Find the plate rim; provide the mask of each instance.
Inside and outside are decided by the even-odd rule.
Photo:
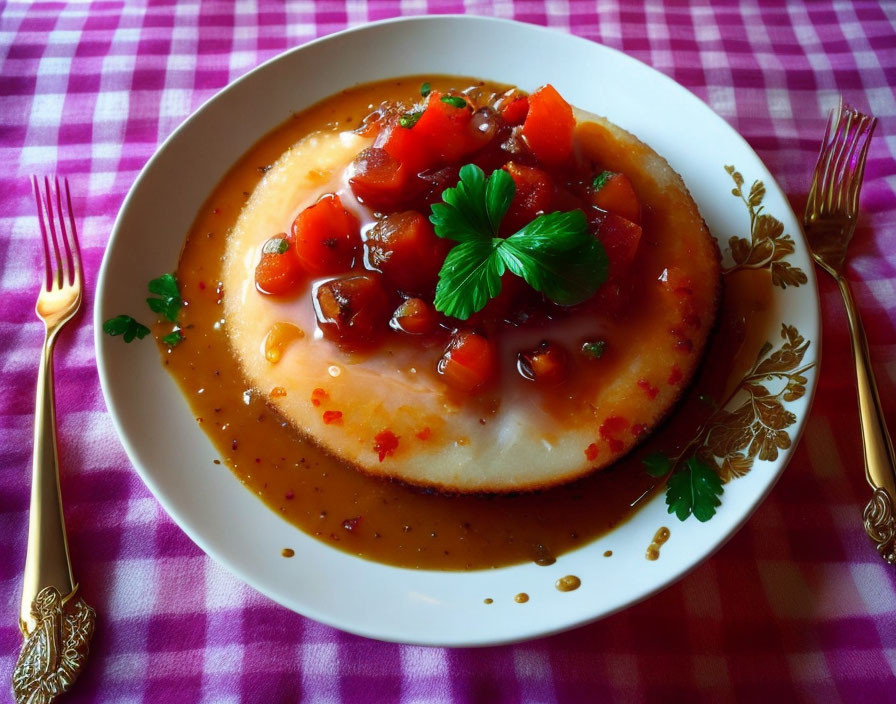
[[[136,460],[138,453],[122,425],[114,398],[113,381],[106,366],[105,338],[102,329],[102,313],[111,258],[109,252],[122,230],[122,221],[144,182],[170,144],[214,103],[232,88],[248,80],[271,64],[316,45],[337,40],[345,35],[373,31],[383,25],[453,21],[513,26],[523,25],[529,30],[561,36],[567,41],[596,46],[632,61],[696,101],[709,118],[722,121],[730,134],[764,169],[763,180],[779,192],[790,216],[798,226],[794,236],[800,240],[806,253],[810,252],[798,217],[794,212],[784,190],[746,139],[698,96],[667,75],[638,59],[615,48],[557,29],[509,19],[460,14],[403,16],[358,25],[316,38],[278,53],[219,89],[186,117],[157,147],[132,184],[118,211],[104,250],[93,299],[94,340],[100,385],[112,423],[132,466],[157,501],[174,522],[201,550],[238,579],[285,608],[337,629],[381,641],[444,647],[481,647],[513,643],[551,635],[588,624],[635,605],[669,587],[708,560],[738,532],[768,496],[789,464],[805,430],[817,390],[822,354],[822,316],[814,266],[805,271],[814,306],[807,314],[815,325],[804,334],[814,343],[816,369],[806,393],[806,406],[793,431],[793,441],[784,460],[764,489],[748,500],[748,507],[712,547],[680,568],[670,571],[652,588],[623,603],[595,614],[585,608],[580,616],[549,629],[523,630],[513,637],[460,639],[448,641],[437,638],[412,638],[356,627],[306,604],[300,610],[249,572],[218,551],[190,521],[167,501],[165,491],[155,475]],[[389,569],[417,573],[422,571],[389,565]],[[383,566],[376,562],[364,560],[372,565]]]

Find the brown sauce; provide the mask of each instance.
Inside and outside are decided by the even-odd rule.
[[[645,556],[648,560],[654,561],[658,559],[660,555],[660,549],[662,545],[666,543],[670,536],[670,530],[666,527],[661,527],[656,532],[652,541],[647,548]]]
[[[289,548],[285,548],[281,551],[281,555],[286,558],[290,558],[294,556],[295,555],[295,551],[293,549]]]
[[[333,124],[348,129],[384,99],[413,100],[422,78],[410,78],[353,88],[294,118],[261,140],[231,169],[202,208],[190,232],[177,271],[185,306],[180,315],[185,339],[174,351],[161,346],[165,365],[181,386],[198,420],[238,479],[278,514],[307,533],[332,546],[371,560],[405,567],[452,570],[480,569],[538,560],[543,564],[604,534],[629,518],[663,486],[644,472],[639,458],[659,448],[671,454],[688,442],[713,409],[699,397],[722,398],[725,387],[752,363],[763,341],[754,332],[767,329],[760,316],[768,314],[771,288],[767,271],[744,271],[728,277],[718,331],[708,352],[701,376],[668,422],[642,448],[617,465],[579,481],[539,493],[496,496],[446,496],[367,476],[337,461],[292,429],[256,394],[246,393],[248,385],[228,346],[217,287],[226,236],[267,165],[307,133]],[[470,79],[427,78],[435,90],[470,85]],[[155,331],[157,339],[171,330],[160,324]]]
[[[529,596],[525,593],[519,593],[513,597],[516,603],[525,603],[529,601]]]
[[[558,591],[565,592],[569,592],[578,589],[581,585],[581,580],[577,576],[571,575],[567,575],[555,581],[555,587]]]
[[[483,601],[484,604],[488,605],[493,603],[493,599],[491,598],[485,598]]]

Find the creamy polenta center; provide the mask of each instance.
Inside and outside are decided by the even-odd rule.
[[[347,211],[359,219],[362,241],[381,217],[355,198],[350,183],[357,155],[375,142],[352,132],[319,132],[303,138],[273,164],[247,202],[228,240],[222,278],[225,325],[233,350],[255,392],[265,397],[298,431],[362,471],[456,492],[527,490],[557,484],[613,463],[636,445],[664,418],[694,373],[715,316],[718,282],[718,252],[681,178],[655,152],[628,133],[595,116],[578,113],[577,148],[629,176],[642,205],[644,236],[634,258],[631,310],[606,316],[593,306],[538,325],[512,325],[493,336],[499,372],[496,383],[482,393],[463,394],[447,385],[437,369],[446,343],[425,342],[391,331],[376,348],[351,351],[322,335],[315,309],[315,289],[334,277],[310,277],[289,297],[264,295],[256,287],[255,272],[268,241],[290,231],[296,216],[324,196],[335,193]],[[517,372],[520,351],[537,349],[546,340],[577,351],[585,340],[601,340],[601,358],[576,359],[575,383],[546,388]]]

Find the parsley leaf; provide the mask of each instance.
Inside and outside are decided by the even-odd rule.
[[[597,340],[595,341],[590,341],[583,343],[581,350],[584,355],[590,359],[600,359],[604,354],[606,347],[606,342],[603,340]]]
[[[674,513],[682,522],[693,514],[700,522],[705,522],[712,518],[721,502],[718,497],[724,492],[722,483],[716,472],[695,457],[691,457],[684,468],[669,479],[666,494],[666,501],[669,513]]]
[[[606,170],[594,177],[592,185],[594,191],[599,191],[614,174],[610,171]]]
[[[149,292],[157,295],[159,297],[150,297],[145,300],[153,312],[160,314],[172,322],[176,322],[178,313],[182,305],[177,282],[174,276],[169,273],[150,281],[148,285]]]
[[[594,294],[607,275],[608,264],[605,252],[599,241],[588,233],[585,215],[581,210],[562,213],[558,212],[541,216],[515,234],[507,238],[498,252],[508,269],[556,303],[567,306],[580,303]]]
[[[446,95],[441,97],[441,102],[448,104],[456,108],[463,108],[467,107],[467,103],[465,99],[459,96]]]
[[[431,86],[429,82],[422,82],[420,89],[420,93],[422,97],[426,98],[430,94],[431,90]]]
[[[414,127],[414,126],[423,114],[423,111],[416,111],[402,114],[399,119],[399,125],[403,128],[409,129]]]
[[[669,473],[672,468],[672,462],[666,455],[661,452],[655,452],[645,456],[641,461],[645,465],[645,469],[648,475],[656,478],[664,476]]]
[[[105,320],[102,327],[105,333],[111,336],[122,336],[125,343],[129,343],[135,339],[142,339],[151,332],[148,328],[141,324],[132,317],[128,315],[121,315]]]
[[[463,319],[480,310],[501,291],[500,278],[507,269],[560,305],[574,305],[592,296],[607,277],[608,264],[603,245],[588,232],[586,218],[580,210],[542,215],[508,238],[498,237],[500,225],[515,195],[515,183],[504,169],[496,169],[487,180],[481,168],[469,163],[460,169],[458,186],[443,191],[441,203],[432,204],[430,219],[438,236],[462,243],[450,251],[440,272],[435,307],[447,315]]]
[[[283,254],[288,251],[290,246],[288,240],[283,237],[276,237],[268,240],[263,247],[263,254]]]
[[[436,309],[447,315],[466,320],[473,313],[482,309],[490,299],[498,295],[501,289],[501,277],[506,269],[500,258],[492,256],[500,241],[491,239],[483,240],[475,239],[462,242],[450,250],[445,260],[436,289],[434,304]]]
[[[442,194],[443,203],[432,204],[430,219],[438,236],[462,242],[494,237],[497,233],[497,227],[492,227],[492,220],[500,222],[515,191],[515,187],[509,174],[501,169],[507,179],[497,176],[498,170],[489,179],[496,178],[499,182],[488,191],[484,172],[477,166],[469,164],[462,167],[459,172],[460,180],[456,187],[447,189]],[[510,193],[503,210],[499,212],[498,208],[502,202],[500,190],[509,188]],[[488,206],[490,201],[494,207],[490,214]]]
[[[174,347],[178,345],[184,338],[182,334],[179,330],[176,330],[166,335],[161,338],[162,342],[170,347]]]

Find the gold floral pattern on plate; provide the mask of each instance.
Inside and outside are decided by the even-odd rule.
[[[731,193],[742,200],[747,207],[750,217],[750,238],[731,236],[728,242],[734,264],[723,270],[723,274],[729,274],[741,269],[757,269],[768,268],[774,285],[786,289],[788,285],[796,287],[808,282],[806,274],[799,268],[784,260],[796,250],[793,238],[785,232],[783,222],[766,212],[762,203],[767,192],[762,181],[754,180],[748,192],[744,190],[745,182],[742,174],[731,165],[726,165],[725,169],[736,184]]]

